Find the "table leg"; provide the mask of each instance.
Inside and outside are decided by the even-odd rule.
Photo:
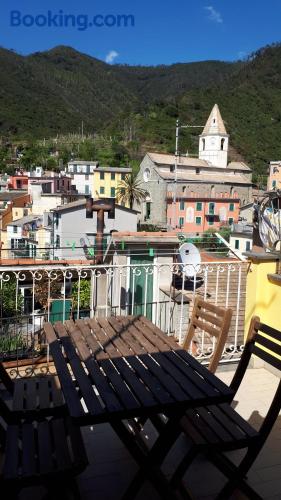
[[[110,423],[117,434],[138,464],[140,469],[129,486],[122,500],[130,500],[135,497],[145,480],[149,479],[159,493],[163,500],[175,500],[179,498],[178,493],[173,489],[161,470],[161,464],[181,432],[179,424],[182,414],[173,415],[164,426],[157,439],[151,449],[144,453],[138,444],[135,438],[128,430],[123,422]]]

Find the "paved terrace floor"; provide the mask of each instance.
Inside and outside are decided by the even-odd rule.
[[[137,469],[136,464],[113,431],[108,425],[100,425],[93,428],[86,428],[83,432],[90,462],[89,466],[78,480],[82,500],[119,500]],[[263,498],[267,500],[281,500],[281,413],[272,432],[249,474],[249,482],[259,494]],[[264,369],[249,369],[235,400],[236,410],[256,427],[259,426],[266,412],[279,379]],[[212,466],[205,461],[203,457],[199,457],[189,470],[185,478],[195,499],[202,500],[212,500],[226,479]],[[171,472],[173,463],[185,445],[184,437],[171,452],[165,464],[165,471],[168,476]],[[149,483],[145,483],[136,500],[159,500],[160,498]],[[44,496],[42,491],[33,489],[21,494],[20,500],[41,500]],[[227,383],[231,381],[234,371],[224,371],[219,373],[219,377]],[[244,499],[243,494],[235,494],[232,499]],[[235,460],[241,456],[235,452],[230,455]]]

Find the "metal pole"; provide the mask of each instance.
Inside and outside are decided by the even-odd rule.
[[[178,164],[179,150],[179,128],[180,130],[179,118],[176,122],[176,135],[175,154],[175,176],[174,187],[173,206],[173,228],[175,229],[177,224],[176,223],[176,214],[177,188],[177,176],[178,172],[177,171]]]

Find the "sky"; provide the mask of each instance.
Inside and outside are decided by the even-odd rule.
[[[245,57],[262,46],[281,40],[281,0],[191,0],[47,0],[9,0],[0,4],[0,45],[23,54],[47,50],[58,45],[67,45],[111,64],[149,65],[168,64],[213,59],[233,61]],[[123,15],[129,16],[127,20],[128,25],[124,26]]]

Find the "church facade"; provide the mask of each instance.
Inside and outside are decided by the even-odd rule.
[[[138,177],[142,188],[146,190],[148,196],[139,208],[141,214],[140,219],[141,224],[150,224],[169,229],[178,229],[186,232],[199,233],[204,231],[210,227],[219,227],[224,224],[231,224],[237,222],[239,215],[239,207],[252,201],[252,172],[249,166],[242,162],[228,162],[229,136],[226,131],[220,112],[219,107],[215,105],[199,138],[199,153],[198,158],[183,156],[178,157],[176,170],[175,168],[175,155],[148,152],[141,163]]]

